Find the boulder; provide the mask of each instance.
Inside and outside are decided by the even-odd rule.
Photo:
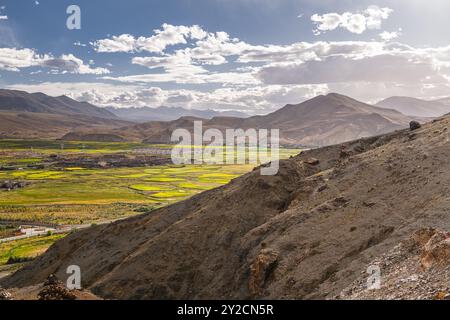
[[[409,124],[409,126],[411,131],[416,130],[420,128],[421,128],[421,124],[419,122],[415,121],[411,121]]]
[[[436,232],[428,241],[424,246],[420,259],[421,266],[424,270],[428,270],[434,267],[445,267],[450,265],[450,234],[442,232]]]
[[[263,294],[264,288],[268,279],[276,266],[278,259],[278,252],[271,249],[263,249],[258,255],[253,262],[250,267],[249,292],[254,296],[260,296]]]

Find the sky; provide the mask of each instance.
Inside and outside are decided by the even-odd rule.
[[[357,0],[126,0],[0,0],[0,87],[43,93],[55,96],[64,94],[81,101],[87,101],[99,106],[130,107],[144,107],[173,106],[198,109],[237,110],[253,114],[265,114],[288,104],[299,103],[316,95],[337,92],[370,103],[395,95],[432,99],[450,96],[450,40],[448,36],[450,28],[450,1],[446,0]],[[80,11],[72,9],[75,4]]]

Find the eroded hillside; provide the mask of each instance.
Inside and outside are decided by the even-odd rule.
[[[277,176],[261,176],[257,169],[220,188],[205,192],[182,202],[140,216],[74,233],[54,245],[48,252],[26,267],[0,284],[6,287],[23,287],[42,283],[52,273],[65,280],[67,266],[74,264],[81,266],[83,286],[102,298],[128,299],[199,298],[334,298],[358,279],[372,261],[410,237],[416,230],[431,227],[449,231],[450,225],[449,211],[450,167],[448,159],[450,144],[448,129],[450,118],[446,117],[429,123],[414,131],[404,130],[385,135],[308,151],[281,163]]]

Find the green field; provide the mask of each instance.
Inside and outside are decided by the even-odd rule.
[[[8,263],[10,264],[17,261],[25,261],[30,260],[41,254],[46,251],[51,244],[65,236],[64,234],[60,234],[56,235],[44,236],[39,236],[31,238],[17,240],[4,243],[0,243],[0,266]]]
[[[61,224],[82,224],[113,220],[149,211],[187,198],[197,193],[220,186],[241,175],[252,170],[255,166],[250,164],[236,165],[169,165],[145,167],[100,169],[91,169],[79,167],[32,169],[20,165],[42,163],[50,154],[63,153],[85,157],[99,154],[130,153],[137,149],[146,149],[151,150],[168,149],[173,146],[161,145],[147,145],[135,143],[66,142],[61,149],[61,142],[28,140],[0,140],[0,165],[16,165],[14,170],[0,170],[0,180],[15,180],[31,182],[25,188],[9,191],[0,191],[0,220],[17,221],[34,221]],[[280,154],[283,159],[301,150],[281,149]]]

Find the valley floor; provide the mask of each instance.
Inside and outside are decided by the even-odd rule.
[[[30,259],[40,254],[56,240],[62,237],[69,231],[92,225],[105,223],[144,213],[190,197],[200,192],[226,184],[232,179],[252,170],[255,165],[172,165],[169,157],[172,145],[154,145],[135,143],[77,142],[34,140],[0,140],[0,238],[17,238],[14,242],[0,243],[0,265],[4,265],[10,257],[17,258]],[[47,236],[45,231],[40,237],[21,239],[22,234],[17,231],[20,225],[41,226],[53,229]],[[282,149],[281,156],[285,158],[301,152],[297,149]]]

